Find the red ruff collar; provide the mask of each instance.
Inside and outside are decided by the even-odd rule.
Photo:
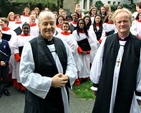
[[[96,26],[100,26],[99,23],[96,23]]]
[[[24,34],[20,34],[20,36],[30,36],[30,34],[26,35]]]
[[[14,22],[16,20],[9,20],[9,22]]]
[[[79,33],[85,33],[84,30],[80,30]]]
[[[113,22],[107,22],[107,24],[113,24]]]
[[[22,24],[22,22],[15,22],[15,24]]]
[[[61,25],[59,24],[55,26],[57,26],[57,28],[61,28]]]
[[[76,25],[78,23],[74,21],[72,23]]]
[[[29,15],[27,15],[23,14],[24,17],[29,17]]]
[[[136,20],[139,22],[141,22],[141,20]]]
[[[34,24],[30,24],[30,27],[36,26],[36,23],[32,23]]]
[[[61,32],[62,35],[67,35],[67,36],[71,34],[70,32]]]
[[[3,31],[7,31],[11,29],[7,26],[8,27],[2,28]]]

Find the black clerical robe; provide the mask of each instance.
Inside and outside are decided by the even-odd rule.
[[[130,33],[128,37],[127,41],[124,47],[124,51],[122,59],[121,67],[120,68],[118,82],[114,106],[113,113],[129,113],[134,93],[136,91],[137,75],[137,71],[139,66],[141,43],[137,38]],[[107,37],[107,38],[104,45],[104,49],[102,63],[102,67],[98,85],[97,83],[93,85],[98,88],[97,94],[93,110],[93,113],[111,113],[109,112],[110,108],[110,104],[113,81],[113,77],[116,60],[120,44],[119,46],[119,42],[118,35],[117,33]],[[94,76],[96,75],[92,75],[90,76]]]
[[[61,92],[61,88],[55,88],[51,87],[48,94],[47,95],[45,99],[39,97],[35,95],[31,92],[28,90],[26,90],[25,101],[25,112],[23,113],[64,113],[64,109]],[[58,71],[54,60],[53,57],[42,36],[39,36],[39,37],[32,40],[30,42],[32,49],[35,65],[35,71],[33,72],[41,74],[43,76],[53,77],[56,74],[58,74]],[[56,52],[58,55],[63,68],[64,74],[66,69],[67,63],[67,56],[64,44],[63,43],[60,39],[54,37],[53,39],[56,50]]]

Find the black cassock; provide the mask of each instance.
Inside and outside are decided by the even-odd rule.
[[[124,51],[122,59],[121,67],[120,68],[118,82],[116,95],[115,100],[114,108],[113,113],[129,113],[133,97],[133,95],[136,90],[137,72],[139,64],[140,57],[141,41],[134,36],[130,33],[128,37],[127,36],[127,41],[124,47]],[[112,90],[113,80],[114,71],[116,60],[118,54],[119,46],[120,46],[119,43],[118,35],[117,33],[109,36],[108,36],[105,42],[104,49],[103,57],[101,74],[100,77],[99,82],[100,83],[96,84],[93,85],[98,87],[98,89],[97,94],[94,106],[93,111],[92,113],[109,113],[110,107],[111,94]],[[140,94],[141,94],[141,93],[137,93]]]

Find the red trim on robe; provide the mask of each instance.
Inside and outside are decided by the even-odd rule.
[[[20,22],[15,22],[15,24],[22,24],[21,20]]]
[[[70,32],[61,32],[62,35],[66,35],[67,36],[71,34]]]
[[[9,22],[14,22],[16,20],[9,20]]]
[[[29,17],[31,15],[27,15],[23,14],[24,17]]]
[[[86,54],[90,54],[90,50],[86,52],[88,53]]]
[[[59,24],[55,26],[58,28],[61,28],[61,25]]]
[[[30,36],[30,34],[24,35],[26,34],[20,34],[20,36]]]
[[[107,22],[107,24],[115,24],[112,22]]]
[[[7,26],[7,27],[2,28],[2,31],[7,31],[11,29]]]
[[[17,54],[14,54],[15,59],[17,62],[20,61],[21,57],[20,57],[19,53],[15,53]]]
[[[73,21],[72,23],[76,25],[77,25],[77,22]]]
[[[30,27],[32,27],[36,26],[36,23],[32,23],[34,24],[30,24]]]
[[[84,30],[80,30],[79,33],[85,33]]]
[[[100,24],[98,23],[96,23],[96,26],[100,26]]]
[[[79,54],[82,53],[83,50],[82,50],[80,46],[78,46],[77,50]]]
[[[12,80],[14,81],[13,84],[13,86],[17,89],[21,91],[25,91],[25,87],[20,83],[18,83],[16,79]]]
[[[100,44],[102,41],[100,38],[99,40],[98,40]]]
[[[139,22],[141,22],[141,20],[136,20]]]

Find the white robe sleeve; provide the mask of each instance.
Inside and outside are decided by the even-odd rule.
[[[20,65],[20,70],[19,74],[20,76],[20,80],[23,85],[24,86],[30,91],[34,94],[42,98],[45,98],[50,89],[52,81],[52,78],[43,76],[39,75],[41,74],[35,73],[34,72],[35,67],[32,51],[31,46],[29,42],[27,42],[24,47],[22,53]]]
[[[99,47],[94,59],[92,65],[90,72],[90,79],[94,84],[98,84],[99,83],[100,73],[101,75],[102,64],[103,56],[104,46],[106,38],[105,37],[100,46],[101,47]],[[97,90],[96,86],[94,89],[94,86],[92,90],[96,90],[95,91]]]
[[[67,67],[65,75],[69,76],[69,81],[71,86],[72,86],[77,77],[77,71],[75,62],[70,48],[68,44],[64,42],[65,48],[66,46],[67,58],[68,62],[67,63]]]
[[[136,91],[140,92],[141,94],[141,56],[140,57],[140,61],[138,70],[137,75],[137,82]],[[141,100],[141,96],[136,96],[137,99]],[[140,50],[140,55],[141,55],[141,51]]]

